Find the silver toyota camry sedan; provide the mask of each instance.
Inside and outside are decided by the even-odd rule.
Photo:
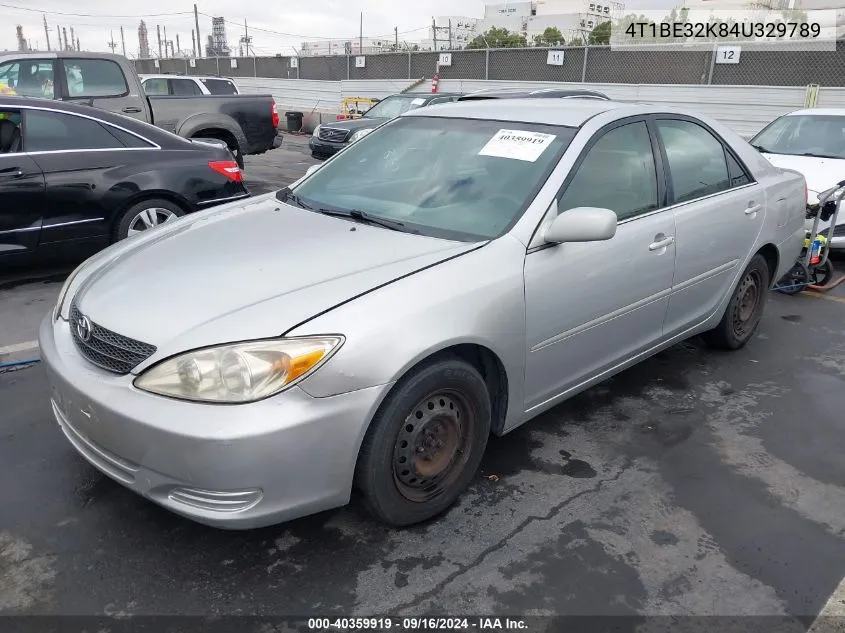
[[[249,528],[271,524],[346,504],[356,487],[374,516],[392,525],[408,525],[433,517],[451,506],[475,476],[490,434],[503,435],[558,403],[694,334],[723,349],[741,348],[756,331],[770,287],[792,266],[802,246],[806,196],[803,176],[774,166],[731,130],[714,121],[674,110],[604,101],[516,99],[455,103],[414,110],[385,124],[284,190],[195,214],[114,245],[82,264],[66,281],[53,312],[45,317],[39,335],[56,420],[72,446],[100,471],[147,498],[195,521],[225,528]]]

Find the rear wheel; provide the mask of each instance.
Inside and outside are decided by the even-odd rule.
[[[770,283],[770,275],[768,265],[764,257],[758,253],[752,259],[742,276],[729,302],[724,315],[718,326],[712,330],[704,333],[703,338],[707,344],[718,349],[735,350],[744,346],[752,337],[762,317]]]
[[[388,397],[371,424],[360,453],[356,470],[356,482],[371,513],[386,523],[397,526],[409,525],[430,519],[450,507],[467,486],[478,468],[490,433],[491,415],[490,397],[483,378],[474,367],[456,358],[449,357],[418,369],[400,383]]]
[[[185,213],[179,206],[167,200],[154,198],[139,202],[128,208],[123,214],[114,231],[114,241],[118,241],[142,232],[153,229],[159,226],[176,220]]]

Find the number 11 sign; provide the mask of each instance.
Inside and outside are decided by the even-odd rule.
[[[564,59],[564,51],[553,51],[549,50],[547,57],[547,64],[550,65],[562,66]]]

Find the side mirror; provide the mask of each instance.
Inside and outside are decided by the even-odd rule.
[[[319,165],[313,165],[309,167],[306,171],[306,176],[309,176],[319,169],[322,166],[318,164]]]
[[[617,217],[615,212],[609,209],[589,207],[578,207],[563,212],[554,219],[545,231],[543,238],[548,243],[582,242],[605,241],[614,237],[617,229]]]

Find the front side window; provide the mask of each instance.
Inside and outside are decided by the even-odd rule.
[[[595,207],[613,210],[620,221],[658,209],[657,177],[651,142],[647,127],[643,121],[627,124],[606,132],[591,148],[558,201],[559,212],[579,207]]]
[[[178,96],[197,96],[202,94],[200,89],[193,80],[185,79],[171,79],[170,81],[172,88],[172,94]]]
[[[20,96],[36,98],[56,99],[53,64],[52,60],[26,59],[7,62],[0,64],[0,96]]]
[[[120,149],[127,146],[117,135],[110,132],[111,127],[87,118],[49,111],[29,110],[26,113],[23,141],[24,150],[28,152],[67,150],[111,149]]]
[[[152,78],[144,81],[142,85],[146,94],[150,96],[165,96],[169,94],[167,80],[162,78]]]
[[[657,120],[657,127],[665,148],[675,203],[684,202],[730,189],[731,187],[724,145],[707,130],[698,124],[682,120]]]
[[[410,230],[431,236],[470,241],[497,237],[509,228],[522,214],[576,133],[575,128],[510,122],[411,116],[394,120],[351,145],[295,188],[294,192],[304,205],[313,209],[358,210],[373,216],[401,222]]]
[[[64,68],[69,96],[75,98],[90,98],[119,97],[127,95],[129,91],[123,72],[118,64],[114,61],[101,59],[65,59],[60,61]]]
[[[800,155],[841,159],[845,159],[845,116],[829,115],[787,115],[775,120],[750,141],[759,152],[786,155]]]
[[[421,98],[392,96],[381,101],[369,109],[364,115],[365,118],[378,118],[391,119],[397,117],[407,111],[420,107],[425,102]]]

